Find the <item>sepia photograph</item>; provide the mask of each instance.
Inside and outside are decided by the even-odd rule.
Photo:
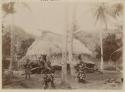
[[[94,2],[72,2],[67,0],[63,2],[59,0],[40,0],[27,2],[15,0],[3,0],[1,3],[2,16],[2,20],[1,24],[2,28],[1,34],[2,44],[2,68],[1,72],[2,78],[2,89],[41,89],[45,90],[50,89],[56,90],[57,89],[82,89],[93,90],[97,89],[104,90],[123,90],[123,83],[124,79],[123,74],[123,36],[124,14],[124,6],[123,2],[117,1],[102,2],[98,2],[98,0]]]

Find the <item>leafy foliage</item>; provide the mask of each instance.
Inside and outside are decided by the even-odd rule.
[[[2,36],[2,48],[3,46],[2,52],[3,56],[10,56],[10,49],[11,45],[10,32],[7,32],[6,34]]]
[[[96,10],[95,13],[96,22],[100,22],[104,24],[106,29],[107,29],[107,25],[108,21],[107,23],[109,15],[108,10],[106,3],[103,3],[99,5]]]
[[[17,60],[15,58],[14,62],[18,63],[17,62],[17,61],[18,60],[24,56],[25,55],[28,48],[33,42],[35,40],[33,36],[28,34],[24,32],[24,30],[18,27],[14,26],[13,27],[13,31],[15,33],[11,34],[12,32],[8,31],[10,30],[10,26],[6,27],[5,27],[3,31],[2,29],[2,53],[3,61],[3,65],[7,68],[8,65],[10,60],[11,54],[11,36],[12,34],[14,39],[13,43],[14,41],[13,50],[14,50],[13,55],[14,57],[17,56]]]
[[[17,51],[17,55],[20,56],[17,58],[21,59],[24,55],[25,57],[25,55],[27,51],[27,50],[32,43],[33,43],[34,39],[32,38],[31,38],[21,41],[21,45],[18,52]]]
[[[116,38],[115,34],[110,34],[104,39],[103,40],[103,47],[104,51],[103,52],[104,56],[104,60],[107,61],[111,58],[110,57],[111,53],[112,53],[120,47],[117,45],[117,40],[114,38]]]
[[[108,36],[107,37],[103,39],[103,57],[104,61],[108,61],[109,60],[112,53],[118,49],[121,48],[122,40],[123,39],[117,39],[115,34],[108,34]],[[101,56],[100,46],[97,46],[95,50],[95,52],[97,52],[96,58],[100,58]],[[115,61],[120,58],[121,54],[121,51],[118,51],[120,52],[116,54],[118,55],[114,55],[112,56],[113,60],[114,61]]]

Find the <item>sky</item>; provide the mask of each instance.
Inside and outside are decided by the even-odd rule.
[[[17,3],[15,7],[16,9],[16,13],[13,15],[8,15],[4,20],[5,23],[8,24],[12,23],[22,28],[27,32],[33,34],[37,36],[40,36],[42,31],[49,31],[61,34],[63,34],[66,32],[67,26],[68,24],[68,27],[71,27],[71,23],[73,20],[74,13],[73,12],[74,10],[72,9],[76,9],[75,14],[76,24],[78,25],[79,29],[79,30],[88,31],[97,31],[103,28],[104,26],[101,24],[96,24],[94,16],[94,10],[96,6],[96,3],[75,3],[74,7],[71,3],[61,2],[28,2],[27,4],[30,9],[30,10],[22,5],[23,4]],[[110,24],[112,24],[111,22]],[[111,25],[110,26],[111,28]]]

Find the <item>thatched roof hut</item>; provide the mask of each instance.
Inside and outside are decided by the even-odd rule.
[[[48,32],[47,32],[44,34],[45,35],[35,40],[32,45],[28,48],[26,55],[23,59],[22,61],[24,62],[27,57],[31,59],[31,61],[36,62],[37,62],[40,56],[45,55],[49,56],[50,55],[54,55],[56,56],[62,54],[65,50],[64,44],[65,42],[63,35],[59,35],[54,33]],[[77,55],[82,54],[87,54],[91,55],[92,53],[85,45],[78,40],[77,39],[73,39],[73,54]],[[58,62],[61,60],[57,60]]]
[[[49,32],[47,33],[42,37],[36,40],[29,48],[26,55],[42,55],[47,54],[45,55],[53,54],[57,54],[61,53],[65,51],[64,48],[65,50],[64,46],[65,40],[64,40],[62,35],[59,35]],[[82,43],[78,40],[74,39],[73,42],[73,53],[76,54],[89,54],[89,55],[93,53]]]

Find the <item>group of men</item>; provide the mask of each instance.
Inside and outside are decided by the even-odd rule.
[[[51,62],[46,59],[48,57],[44,56],[43,59],[40,59],[41,69],[42,71],[41,72],[43,75],[43,83],[41,84],[44,84],[44,89],[50,88],[49,87],[49,83],[51,83],[51,87],[54,88],[55,88],[54,79],[54,71],[51,65]],[[82,61],[81,56],[79,56],[79,61],[80,61],[78,65],[77,63],[77,77],[79,82],[85,82],[86,75],[85,70],[85,65]],[[32,69],[30,61],[28,58],[25,65],[24,64],[25,70],[25,77],[26,79],[30,79],[31,71],[31,67]]]
[[[43,75],[43,83],[41,84],[44,84],[44,89],[47,89],[49,87],[49,83],[51,83],[51,87],[54,88],[55,88],[54,79],[54,70],[52,68],[51,63],[49,60],[48,62],[46,58],[48,57],[46,56],[44,56],[43,59],[40,59],[40,63],[42,67],[41,66],[42,71],[41,72]],[[24,64],[25,72],[25,79],[30,79],[31,75],[31,71],[32,67],[31,63],[29,59],[27,59],[25,66]]]

